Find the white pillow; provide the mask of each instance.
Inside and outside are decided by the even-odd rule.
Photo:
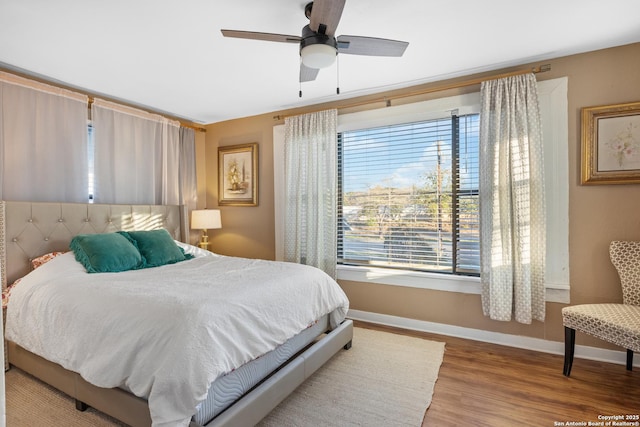
[[[219,256],[207,250],[182,242],[175,240],[176,244],[183,249],[185,254],[190,254],[196,258],[206,256]]]

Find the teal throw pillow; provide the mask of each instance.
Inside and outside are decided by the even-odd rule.
[[[74,252],[76,260],[84,265],[85,269],[90,273],[120,272],[143,267],[145,263],[140,253],[135,246],[130,240],[118,233],[106,233],[104,234],[87,234],[75,236],[70,243],[70,249]]]
[[[133,231],[127,232],[121,231],[117,233],[128,236],[136,245],[140,253],[145,260],[145,268],[162,266],[168,264],[173,264],[193,257],[189,255],[185,255],[183,250],[177,245],[166,229],[158,229],[147,231]]]

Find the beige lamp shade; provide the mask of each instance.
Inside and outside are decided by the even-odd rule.
[[[191,228],[204,230],[211,229],[221,229],[221,219],[220,210],[214,209],[206,209],[204,210],[193,210],[191,218]]]

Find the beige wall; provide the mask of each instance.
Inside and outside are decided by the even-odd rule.
[[[551,65],[551,71],[537,75],[538,81],[567,76],[569,88],[568,97],[569,188],[571,304],[608,301],[621,302],[621,293],[616,273],[608,259],[608,243],[615,239],[640,239],[640,185],[580,186],[580,111],[582,107],[640,101],[640,43],[540,62]],[[298,114],[306,111],[341,106],[340,102],[311,108],[268,114],[213,124],[206,127],[206,187],[208,208],[217,208],[217,147],[252,142],[259,143],[259,207],[222,207],[223,229],[214,233],[212,250],[223,254],[256,258],[275,259],[272,126],[283,122],[273,119],[276,114]],[[564,340],[560,310],[563,304],[548,303],[546,322],[535,322],[531,325],[489,320],[482,315],[480,297],[476,295],[342,281],[341,285],[347,294],[354,309],[458,326],[527,336],[558,341]],[[394,101],[395,104],[440,97],[480,89],[476,87],[451,90]],[[597,340],[579,335],[578,344],[608,347]],[[447,83],[447,81],[384,94],[391,96]],[[384,106],[380,102],[340,111],[347,112]],[[540,64],[525,64],[520,67],[496,71],[505,72]],[[363,100],[382,98],[378,95]],[[354,103],[350,100],[341,103]]]
[[[228,206],[220,207],[221,211],[222,229],[210,232],[211,249],[222,254],[252,258],[275,259],[273,168],[272,132],[273,120],[271,116],[267,115],[244,120],[227,121],[221,124],[207,126],[206,141],[206,169],[207,173],[206,190],[207,208],[218,208],[218,202],[217,147],[258,142],[258,207],[234,207]]]

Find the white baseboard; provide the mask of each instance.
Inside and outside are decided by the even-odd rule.
[[[366,322],[412,330],[468,339],[519,348],[554,354],[564,355],[564,343],[560,342],[475,329],[406,318],[376,313],[350,309],[348,313],[349,318]],[[626,351],[618,351],[586,346],[576,345],[573,357],[624,365],[626,364]],[[633,366],[640,366],[639,357],[635,357]],[[562,364],[558,369],[562,372]]]

